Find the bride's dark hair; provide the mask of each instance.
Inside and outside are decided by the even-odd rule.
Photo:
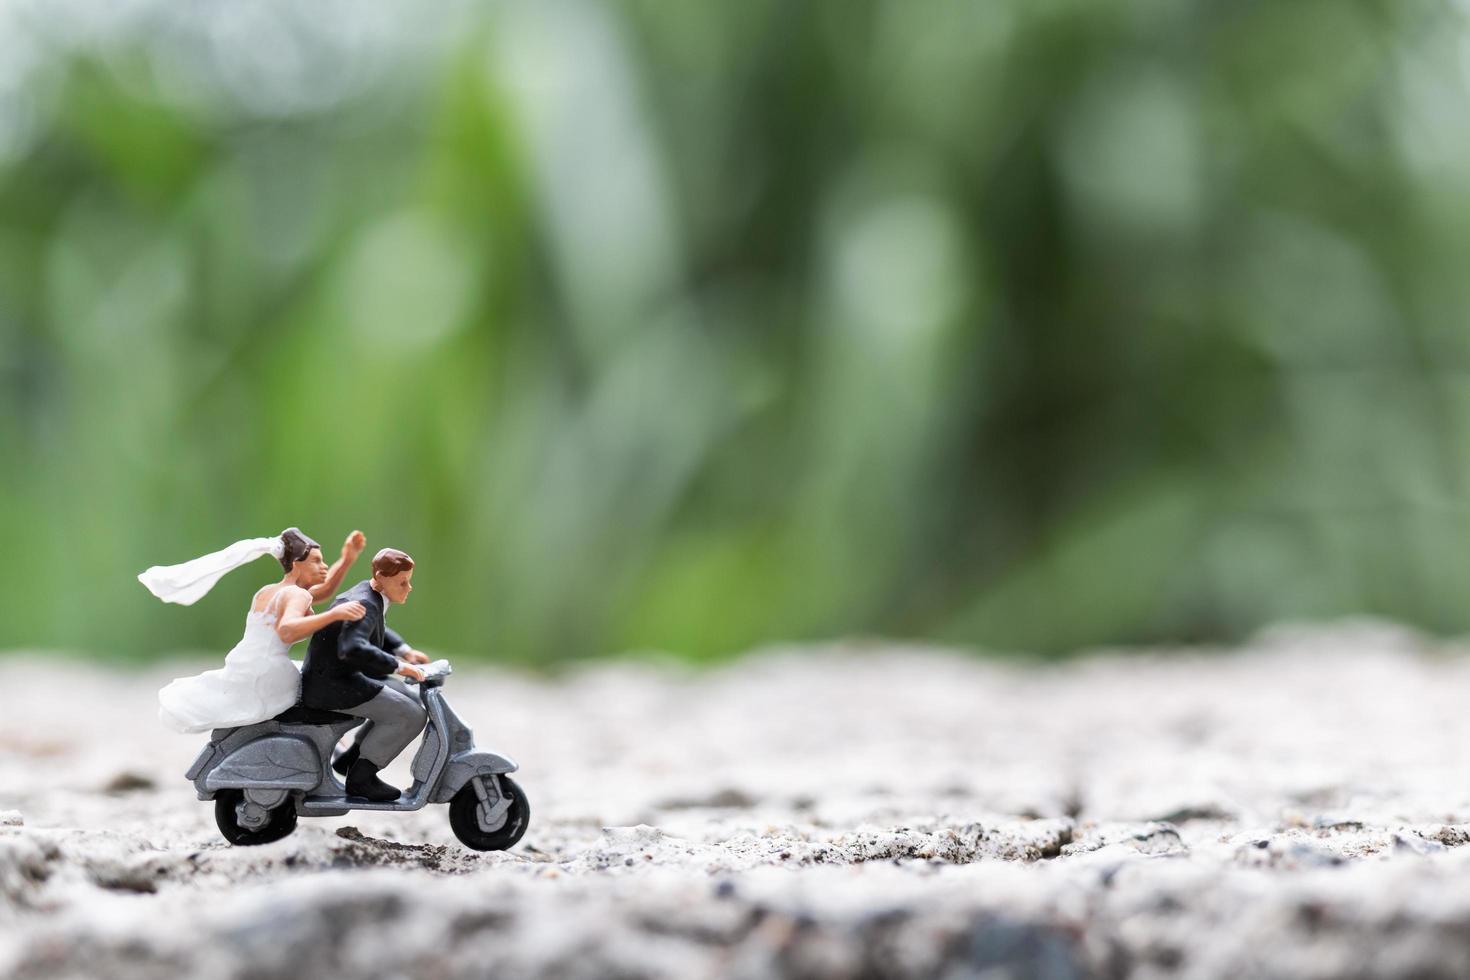
[[[279,535],[285,547],[279,560],[285,572],[290,572],[296,562],[305,559],[312,549],[320,548],[319,543],[304,535],[297,527],[289,527]]]

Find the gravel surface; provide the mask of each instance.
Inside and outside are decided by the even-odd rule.
[[[939,651],[864,644],[766,652],[706,673],[649,661],[602,664],[547,679],[467,665],[445,689],[481,745],[516,757],[533,812],[527,837],[509,853],[473,853],[454,840],[445,809],[307,820],[286,840],[252,849],[226,846],[183,774],[204,738],[168,733],[154,719],[154,691],[189,662],[118,673],[59,659],[37,679],[38,653],[10,665],[13,691],[0,725],[0,978],[575,977],[1154,977],[1470,976],[1470,797],[1470,768],[1457,749],[1470,738],[1470,661],[1463,650],[1376,623],[1273,631],[1232,653],[1095,654],[1058,667],[1017,666]]]

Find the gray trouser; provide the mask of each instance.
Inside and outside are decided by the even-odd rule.
[[[380,768],[392,761],[425,727],[427,714],[418,696],[396,677],[384,681],[382,690],[371,699],[353,707],[335,709],[342,713],[368,719],[356,738],[361,758]]]

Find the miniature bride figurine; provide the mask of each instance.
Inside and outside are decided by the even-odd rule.
[[[292,526],[276,537],[244,540],[225,549],[176,566],[150,568],[138,577],[154,595],[166,601],[189,605],[208,592],[226,572],[269,553],[278,559],[286,573],[280,582],[265,586],[255,594],[247,617],[243,636],[225,658],[225,667],[174,680],[159,691],[159,716],[165,725],[183,734],[253,724],[273,717],[297,703],[301,667],[288,656],[292,645],[331,623],[361,619],[365,612],[361,602],[342,603],[321,614],[312,615],[310,604],[330,598],[365,545],[364,534],[354,530],[344,543],[340,559],[328,568],[323,560],[319,544]]]

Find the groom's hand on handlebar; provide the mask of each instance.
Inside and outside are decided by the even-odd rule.
[[[396,673],[406,678],[419,682],[424,681],[424,673],[416,667],[406,664],[401,664]]]
[[[354,621],[362,619],[365,614],[365,608],[362,603],[355,601],[349,601],[333,607],[331,611],[335,613],[339,621]]]

